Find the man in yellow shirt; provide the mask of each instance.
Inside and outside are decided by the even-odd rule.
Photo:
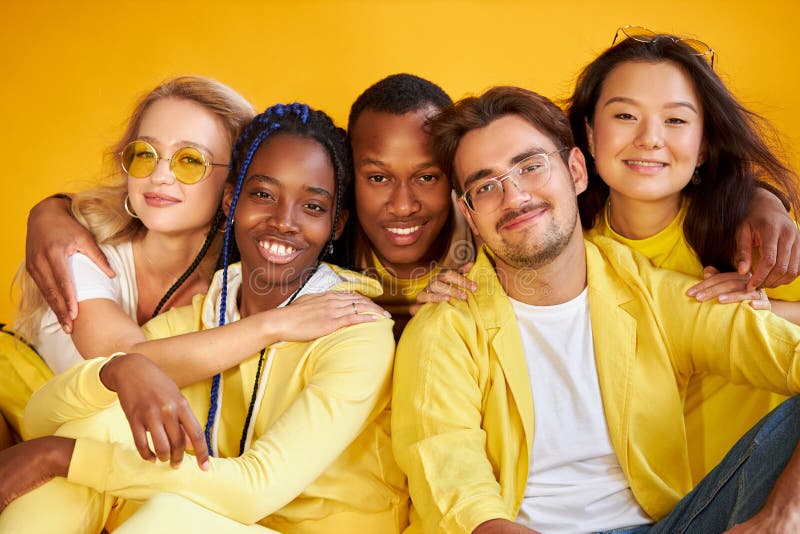
[[[395,365],[392,423],[393,446],[398,462],[408,476],[413,506],[410,532],[590,532],[623,529],[627,532],[720,532],[746,520],[752,528],[799,528],[790,522],[797,511],[800,459],[792,456],[800,433],[800,402],[789,399],[746,434],[717,468],[692,491],[682,400],[690,376],[705,371],[787,395],[800,391],[800,367],[797,363],[800,329],[768,312],[754,310],[747,304],[725,306],[686,297],[686,291],[696,280],[676,272],[657,269],[643,256],[607,238],[584,241],[578,218],[576,197],[586,186],[586,164],[561,110],[545,98],[518,88],[496,88],[477,98],[469,98],[444,111],[432,124],[432,140],[437,159],[461,193],[459,206],[473,231],[486,243],[468,276],[479,288],[465,300],[424,307],[409,324],[399,344]]]

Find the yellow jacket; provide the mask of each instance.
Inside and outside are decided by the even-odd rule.
[[[679,273],[654,268],[645,257],[607,238],[597,238],[594,243],[586,242],[588,294],[598,378],[611,440],[623,471],[639,504],[654,520],[665,516],[692,487],[683,415],[683,393],[691,374],[708,371],[786,394],[800,390],[800,362],[795,361],[800,341],[800,329],[768,312],[757,312],[748,305],[699,304],[684,293],[696,280]],[[392,425],[394,454],[408,477],[413,506],[410,532],[471,532],[478,524],[493,518],[515,519],[524,495],[533,440],[534,408],[523,348],[514,312],[484,248],[469,275],[479,287],[467,300],[426,306],[411,320],[398,346],[395,365]]]
[[[106,359],[89,360],[62,374],[34,395],[26,413],[25,426],[32,435],[48,434],[60,427],[59,434],[77,438],[67,480],[124,498],[142,500],[158,492],[176,493],[216,512],[246,524],[257,523],[282,532],[304,533],[355,532],[399,532],[407,522],[407,494],[404,477],[392,457],[389,429],[390,383],[394,344],[391,321],[382,317],[377,321],[344,328],[311,342],[282,342],[266,348],[275,350],[262,401],[253,414],[256,419],[252,447],[238,458],[238,444],[252,390],[259,354],[254,355],[223,374],[224,391],[219,438],[220,458],[212,458],[210,472],[203,472],[188,458],[177,471],[164,464],[151,464],[141,459],[132,444],[106,443],[104,430],[81,421],[61,425],[111,405],[120,424],[127,426],[114,394],[102,386],[98,373]],[[154,338],[200,330],[215,311],[220,284],[217,276],[207,297],[197,296],[191,306],[172,310],[148,323],[145,330]],[[377,282],[353,273],[325,268],[325,278],[339,283],[316,283],[316,289],[356,289],[370,296],[380,291]],[[209,407],[210,380],[182,389],[199,421],[204,421]],[[237,295],[238,283],[231,283],[228,294]],[[96,415],[108,419],[107,411]]]
[[[733,385],[722,376],[708,375],[695,375],[687,387],[684,408],[687,435],[693,479],[696,484],[718,464],[735,442],[767,413],[786,398],[746,385]],[[609,237],[647,256],[655,266],[680,272],[693,276],[702,277],[703,267],[699,258],[684,237],[683,227],[689,204],[685,199],[674,220],[658,233],[645,239],[629,239],[615,232],[608,223],[607,211],[603,211],[596,224],[587,234],[589,241],[598,236]],[[793,283],[765,290],[770,297],[790,301],[800,301],[800,276]],[[734,420],[727,415],[734,412],[738,415]]]

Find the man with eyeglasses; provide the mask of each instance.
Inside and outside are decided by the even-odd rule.
[[[800,328],[767,312],[754,310],[747,304],[700,303],[684,295],[695,280],[679,273],[654,268],[644,257],[607,238],[585,243],[579,222],[576,197],[587,185],[584,156],[573,145],[570,127],[561,110],[547,99],[523,89],[500,87],[446,109],[432,124],[432,140],[437,159],[459,191],[461,211],[484,245],[469,276],[479,288],[465,300],[424,307],[407,327],[399,344],[395,366],[392,430],[396,458],[408,476],[413,506],[411,532],[704,532],[721,532],[743,522],[737,529],[795,531],[800,490],[800,456],[793,454],[800,434],[800,399],[791,398],[766,417],[738,442],[721,464],[692,491],[683,415],[683,392],[692,372],[709,372],[785,394],[800,392]]]

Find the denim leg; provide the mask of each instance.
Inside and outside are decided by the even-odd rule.
[[[738,441],[716,468],[701,481],[696,488],[682,499],[668,516],[652,526],[648,534],[698,533],[707,534],[720,533],[748,519],[761,509],[777,478],[780,474],[794,451],[800,438],[800,397],[796,396],[785,401],[766,416]]]

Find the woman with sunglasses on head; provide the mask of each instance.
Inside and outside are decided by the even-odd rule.
[[[196,462],[179,462],[183,443],[172,441],[172,468],[143,461],[133,446],[110,442],[108,427],[127,427],[119,406],[97,413],[127,395],[153,397],[167,391],[181,398],[173,383],[147,359],[134,353],[84,362],[57,377],[33,396],[25,419],[36,436],[58,430],[58,435],[32,440],[0,453],[0,507],[53,476],[59,477],[12,503],[0,516],[0,530],[25,525],[26,531],[46,531],[57,523],[61,532],[117,526],[138,505],[123,498],[147,501],[118,532],[268,532],[398,532],[405,523],[407,500],[403,475],[393,461],[388,433],[388,408],[394,342],[391,321],[374,311],[369,320],[305,342],[282,341],[257,350],[240,364],[183,391],[193,412],[207,422],[205,438],[214,457],[209,460],[202,432],[194,416],[166,425],[170,439],[187,430],[198,453]],[[360,290],[374,295],[381,287],[375,280],[319,262],[343,228],[342,198],[352,174],[345,134],[322,112],[296,104],[272,107],[255,119],[238,140],[223,201],[228,217],[222,266],[205,297],[198,296],[191,307],[173,308],[144,327],[154,336],[198,337],[221,324],[243,322],[254,315],[281,307],[292,308],[306,295],[337,289]],[[353,317],[364,313],[361,303],[348,298],[343,308]],[[50,517],[30,518],[32,510],[51,509]],[[230,255],[238,248],[242,263],[230,264]],[[143,429],[136,445],[148,447]]]
[[[15,430],[22,436],[20,420],[29,395],[54,373],[60,373],[86,358],[105,356],[118,351],[143,353],[157,363],[180,386],[195,383],[241,361],[242,357],[264,344],[295,335],[309,339],[348,324],[369,320],[369,316],[348,314],[326,305],[331,299],[358,303],[365,312],[377,309],[367,298],[355,295],[327,296],[301,302],[290,310],[260,314],[229,329],[196,340],[176,339],[146,341],[140,325],[169,308],[190,304],[193,296],[207,290],[217,259],[223,229],[220,203],[229,165],[232,144],[254,113],[246,100],[225,85],[206,78],[188,76],[166,81],[149,93],[137,104],[127,128],[112,154],[118,169],[111,179],[117,183],[76,194],[72,199],[72,214],[92,231],[117,275],[112,279],[85,256],[77,253],[70,258],[70,270],[80,307],[70,334],[66,334],[29,277],[23,276],[23,295],[17,331],[37,349],[48,369],[35,356],[24,358],[21,351],[0,358],[0,364],[5,370],[0,405]]]
[[[795,214],[799,207],[795,174],[773,153],[761,132],[762,119],[740,105],[713,70],[713,51],[702,42],[625,27],[625,39],[609,49],[582,70],[567,111],[578,147],[586,154],[589,173],[588,190],[579,196],[580,216],[590,239],[601,235],[618,240],[648,256],[655,265],[706,278],[689,292],[701,301],[716,298],[723,302],[750,300],[755,309],[771,308],[774,312],[798,324],[800,316],[800,280],[792,281],[792,275],[775,278],[773,284],[786,284],[766,291],[737,259],[737,230],[745,219],[762,180],[770,182],[787,200]],[[685,407],[687,436],[693,456],[690,460],[696,482],[715,466],[732,444],[782,398],[752,388],[727,384],[718,377],[707,376],[688,382]],[[796,273],[797,264],[787,270]]]

